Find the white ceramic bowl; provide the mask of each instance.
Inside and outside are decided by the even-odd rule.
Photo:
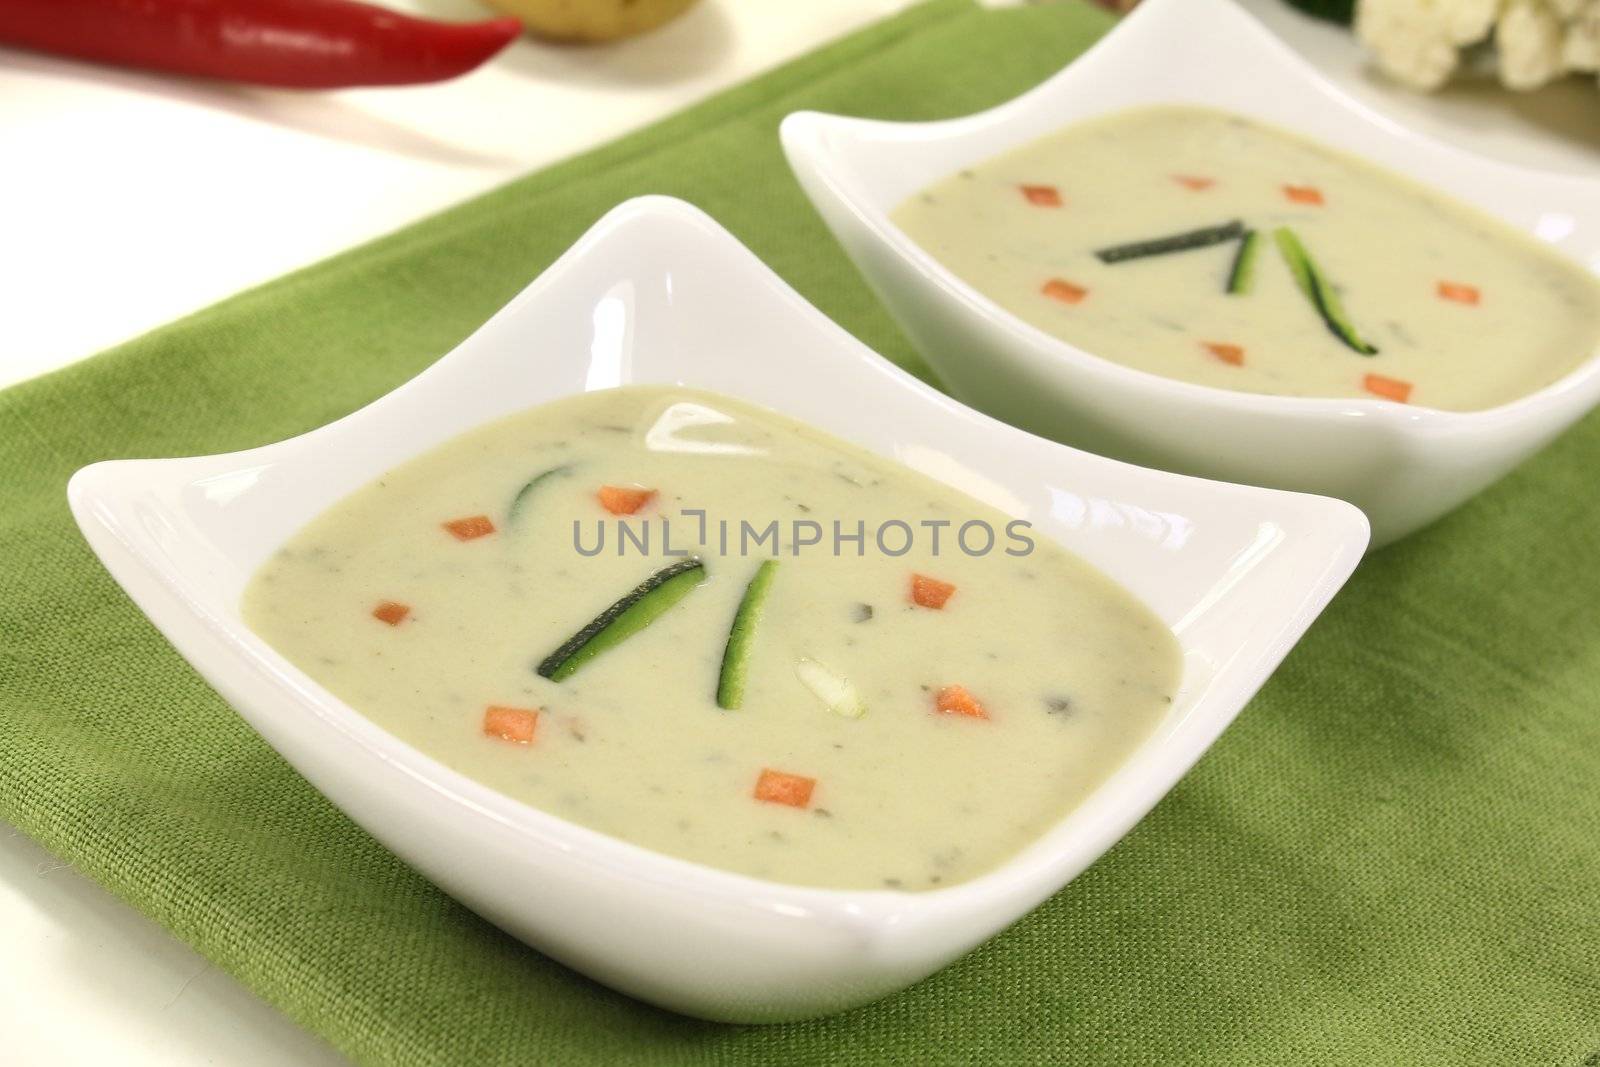
[[[677,1011],[723,1020],[764,1021],[820,1015],[866,1002],[919,980],[1013,922],[1080,872],[1149,810],[1230,722],[1351,572],[1367,541],[1361,513],[1337,500],[1215,483],[1128,466],[1033,437],[956,403],[879,358],[805,302],[708,217],[681,202],[650,197],[619,206],[490,322],[422,375],[364,409],[304,436],[246,452],[199,458],[98,463],[77,473],[68,492],[83,533],[117,580],[196,669],[313,785],[427,877],[518,938],[609,985]],[[560,820],[477,784],[397,740],[321,688],[254,635],[240,619],[240,595],[251,572],[309,518],[391,467],[484,422],[567,395],[631,382],[680,383],[743,398],[816,425],[1020,516],[1128,586],[1175,629],[1186,659],[1180,694],[1152,737],[1089,800],[1007,865],[975,880],[927,893],[828,891],[764,882],[673,859]]]
[[[1549,388],[1481,413],[1453,413],[1373,399],[1284,398],[1234,392],[1168,379],[1099,358],[1025,323],[953,275],[889,220],[889,212],[908,196],[947,175],[1083,119],[1138,105],[1177,102],[1214,107],[1281,124],[1432,185],[1509,222],[1600,272],[1600,182],[1504,164],[1419,136],[1348,98],[1230,0],[1147,0],[1094,48],[1037,88],[992,110],[948,121],[905,124],[797,112],[784,119],[780,133],[789,161],[814,204],[890,310],[955,395],[1020,427],[1104,454],[1184,473],[1337,496],[1355,503],[1370,516],[1375,545],[1403,536],[1459,505],[1547,443],[1600,400],[1600,351]]]

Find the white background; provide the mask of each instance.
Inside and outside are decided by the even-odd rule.
[[[522,42],[481,72],[437,87],[310,94],[257,91],[116,72],[0,49],[0,386],[60,366],[245,288],[387,231],[537,167],[612,138],[905,5],[906,0],[703,0],[688,16],[655,34],[614,47],[566,48]],[[163,931],[12,830],[0,824],[0,1056],[17,1064],[318,1064],[339,1062],[336,1055]],[[1426,99],[1391,89],[1369,75],[1348,35],[1299,17],[1275,0],[1241,0],[1361,99],[1404,123],[1503,158],[1600,177],[1600,91],[1577,80],[1527,98],[1469,88]],[[473,0],[389,0],[392,5],[448,18],[481,14]]]

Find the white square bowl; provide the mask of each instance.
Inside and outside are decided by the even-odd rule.
[[[1095,47],[1038,87],[989,111],[942,122],[894,123],[803,112],[786,117],[780,133],[790,164],[819,212],[894,316],[956,396],[1017,426],[1107,455],[1196,475],[1341,497],[1362,507],[1372,522],[1374,545],[1383,545],[1432,521],[1488,486],[1600,402],[1600,350],[1552,385],[1515,401],[1480,412],[1449,412],[1372,399],[1278,397],[1225,390],[1161,377],[1098,357],[1024,322],[954,275],[892,222],[888,214],[906,198],[936,181],[1073,123],[1131,107],[1169,103],[1213,107],[1281,125],[1429,184],[1524,230],[1600,273],[1600,182],[1500,163],[1417,135],[1346,96],[1230,0],[1147,0]]]
[[[181,653],[314,786],[418,870],[516,937],[606,984],[668,1008],[716,1020],[773,1021],[821,1015],[879,998],[929,974],[1019,918],[1085,868],[1157,802],[1231,721],[1348,576],[1366,545],[1367,523],[1356,509],[1335,500],[1203,481],[1124,465],[1034,437],[965,408],[889,364],[812,308],[708,217],[680,201],[647,197],[618,206],[489,323],[416,379],[349,417],[288,441],[229,456],[99,463],[77,472],[68,489],[74,516],[103,563]],[[480,424],[568,395],[633,382],[691,385],[731,395],[803,420],[994,504],[1095,564],[1144,599],[1176,633],[1186,661],[1179,694],[1151,738],[1081,806],[1007,864],[974,880],[926,893],[821,890],[764,882],[665,856],[563,821],[482,786],[399,741],[324,690],[260,640],[240,618],[240,595],[251,573],[292,533],[332,503],[402,462]]]

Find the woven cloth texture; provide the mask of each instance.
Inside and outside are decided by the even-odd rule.
[[[1591,418],[1457,514],[1371,559],[1208,756],[1124,842],[1036,912],[942,973],[880,1004],[819,1022],[761,1028],[705,1024],[644,1006],[566,970],[490,927],[400,863],[305,784],[166,645],[97,564],[68,518],[63,486],[76,467],[102,458],[213,453],[271,442],[333,420],[415,375],[510,298],[610,206],[637,193],[673,193],[706,208],[820,308],[892,360],[926,373],[802,197],[777,148],[778,119],[800,107],[912,120],[962,114],[1006,99],[1060,68],[1110,26],[1107,15],[1075,2],[993,11],[941,0],[868,29],[644,131],[174,324],[76,366],[0,393],[0,816],[157,921],[356,1061],[383,1064],[1479,1064],[1600,1064],[1600,618],[1600,507],[1592,492],[1600,449],[1600,418]]]

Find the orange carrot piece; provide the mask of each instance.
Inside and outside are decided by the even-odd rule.
[[[1476,305],[1480,303],[1481,295],[1478,288],[1469,284],[1441,280],[1437,284],[1437,295],[1443,299],[1468,305]]]
[[[1215,179],[1208,177],[1191,175],[1175,174],[1171,178],[1179,184],[1191,190],[1200,191],[1212,187],[1215,183]]]
[[[473,540],[494,533],[496,528],[492,521],[485,515],[477,515],[448,521],[442,524],[443,528],[458,540],[463,541]]]
[[[984,706],[968,691],[960,685],[951,685],[940,689],[936,695],[935,702],[936,709],[941,713],[981,719],[989,718]]]
[[[1083,301],[1088,294],[1088,290],[1082,287],[1058,278],[1052,278],[1042,286],[1041,291],[1046,297],[1068,304],[1077,304]]]
[[[1039,185],[1023,184],[1019,186],[1022,194],[1030,204],[1042,207],[1061,207],[1063,202],[1059,190],[1053,185]]]
[[[807,808],[817,781],[812,778],[763,768],[754,789],[754,796],[757,800],[800,808]]]
[[[953,584],[938,580],[921,574],[913,573],[911,580],[910,597],[916,605],[941,611],[945,604],[956,591],[957,587]]]
[[[1282,188],[1284,195],[1292,202],[1311,205],[1324,205],[1324,197],[1320,190],[1311,186],[1302,186],[1286,184]]]
[[[1244,357],[1245,353],[1243,348],[1237,344],[1214,342],[1203,342],[1203,346],[1220,360],[1234,366],[1242,366],[1245,362]]]
[[[1402,403],[1407,403],[1414,386],[1410,382],[1381,375],[1368,373],[1364,378],[1363,385],[1366,390],[1378,396]]]
[[[613,515],[630,515],[636,513],[656,495],[656,490],[603,485],[597,492],[597,497],[603,508]]]
[[[379,603],[371,613],[373,617],[391,626],[397,626],[410,615],[411,609],[407,604],[386,600]]]
[[[524,709],[502,706],[489,706],[485,711],[482,728],[486,735],[517,744],[530,744],[534,739],[539,712],[535,710]]]

